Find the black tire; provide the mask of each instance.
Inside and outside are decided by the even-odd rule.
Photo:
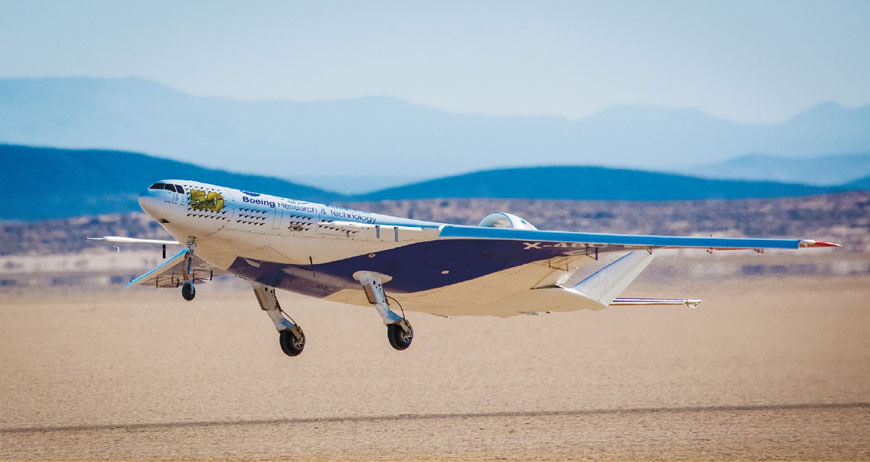
[[[181,290],[183,298],[188,301],[192,301],[195,297],[195,290],[193,282],[185,282],[182,286],[182,290]]]
[[[295,335],[291,331],[285,330],[280,332],[279,341],[282,350],[287,356],[294,357],[302,353],[306,342],[304,334],[300,327],[299,332],[301,336],[301,341],[297,340]]]
[[[406,335],[401,326],[394,324],[388,325],[388,338],[390,343],[393,348],[400,351],[406,349],[411,345],[413,338],[413,329],[410,323],[406,321],[410,332]]]

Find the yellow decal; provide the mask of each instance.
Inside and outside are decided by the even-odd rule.
[[[190,200],[189,204],[192,209],[200,211],[220,211],[224,206],[224,200],[221,194],[212,191],[206,195],[206,191],[191,189],[190,192]]]

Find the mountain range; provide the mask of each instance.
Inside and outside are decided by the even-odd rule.
[[[717,163],[749,153],[798,158],[838,153],[870,153],[870,106],[847,109],[833,103],[823,103],[778,124],[751,124],[728,121],[691,109],[670,109],[646,106],[619,106],[579,120],[540,116],[493,116],[452,113],[387,97],[375,97],[326,101],[243,101],[191,95],[148,81],[133,79],[44,78],[40,79],[0,79],[0,142],[69,148],[94,148],[137,151],[217,169],[265,175],[322,186],[339,183],[344,191],[372,191],[388,182],[394,185],[408,179],[428,178],[505,166],[564,165],[599,165],[700,173],[689,167]],[[773,173],[760,179],[776,178]]]
[[[658,201],[794,197],[845,191],[847,187],[822,187],[801,184],[761,181],[707,179],[675,174],[614,168],[576,166],[548,166],[488,170],[441,178],[390,188],[359,196],[360,200],[372,201],[439,198],[503,198],[579,200],[640,201]]]
[[[189,179],[281,196],[318,202],[339,203],[354,201],[372,201],[441,198],[476,198],[480,197],[529,199],[649,201],[791,197],[840,192],[852,189],[870,189],[870,177],[848,185],[827,187],[788,183],[757,181],[717,180],[656,172],[598,167],[558,166],[500,169],[481,171],[420,182],[358,195],[345,195],[272,177],[232,173],[138,153],[100,150],[73,150],[0,144],[0,182],[5,193],[0,220],[35,220],[138,211],[137,195],[154,181],[172,178]]]
[[[710,178],[756,180],[769,180],[817,185],[839,185],[870,176],[870,153],[859,153],[855,154],[845,154],[827,155],[808,158],[793,158],[758,154],[741,156],[718,163],[694,166],[683,171],[699,176]]]

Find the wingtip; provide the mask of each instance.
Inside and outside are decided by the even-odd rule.
[[[801,247],[842,247],[841,244],[831,242],[823,241],[811,240],[807,239],[801,241]]]

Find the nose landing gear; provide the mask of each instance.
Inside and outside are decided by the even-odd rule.
[[[181,288],[182,296],[186,301],[192,301],[195,297],[194,279],[191,273],[191,269],[195,243],[195,238],[190,236],[187,246],[187,250],[183,264],[183,283]],[[164,258],[165,256],[165,245],[164,247]]]

